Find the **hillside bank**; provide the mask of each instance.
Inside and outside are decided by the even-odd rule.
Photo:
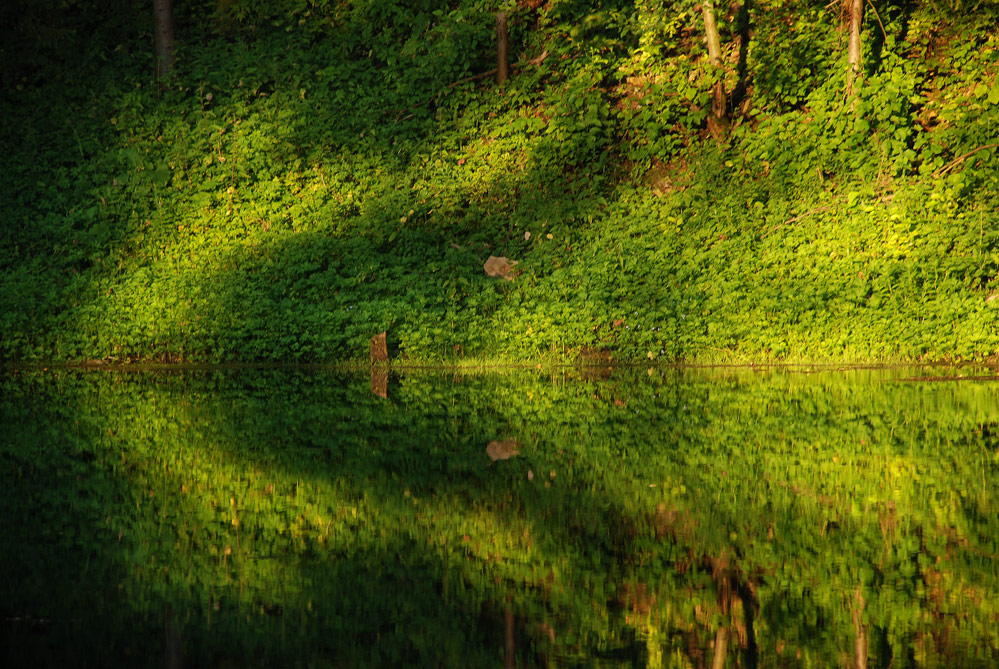
[[[465,357],[569,360],[603,351],[619,360],[812,361],[982,360],[999,352],[999,36],[999,3],[874,2],[862,21],[863,61],[852,95],[847,95],[847,17],[824,2],[784,0],[718,8],[723,67],[712,67],[705,48],[701,7],[671,2],[412,2],[372,1],[279,3],[176,1],[177,70],[155,81],[151,11],[123,1],[98,11],[89,3],[16,3],[6,10],[0,133],[6,162],[0,193],[0,358],[13,361],[136,360],[333,362],[365,357],[370,336],[385,330],[393,358],[429,362]],[[500,86],[488,72],[495,67],[494,12],[509,12],[511,77]],[[487,276],[482,267],[491,256],[518,261],[509,280]],[[726,94],[726,119],[711,116],[712,87],[720,81]]]

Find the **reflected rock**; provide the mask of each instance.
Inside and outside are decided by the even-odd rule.
[[[487,445],[486,452],[492,461],[502,460],[506,460],[519,454],[518,448],[520,444],[514,439],[510,439],[500,441],[496,440],[492,441]]]

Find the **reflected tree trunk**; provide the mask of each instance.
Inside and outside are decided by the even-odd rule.
[[[378,397],[383,399],[387,399],[387,393],[388,379],[389,375],[388,370],[382,367],[372,367],[370,373],[370,388],[372,393]]]
[[[174,35],[172,5],[172,0],[153,0],[154,14],[154,30],[156,73],[157,78],[162,78],[166,76],[173,70],[175,62],[174,45]]]
[[[728,556],[724,552],[719,557],[710,559],[707,561],[715,587],[717,600],[721,613],[725,622],[719,625],[715,635],[712,665],[712,669],[723,669],[725,665],[731,632],[728,624],[736,594],[736,587],[738,580],[736,569],[730,564]]]
[[[865,607],[865,601],[860,587],[858,586],[854,595],[854,606],[852,610],[852,617],[855,634],[855,669],[867,669],[868,665],[868,640],[866,627],[863,622],[863,615]]]
[[[716,633],[713,658],[712,669],[724,669],[727,653],[729,634],[729,628],[723,625],[719,627]]]
[[[504,669],[515,669],[516,665],[515,636],[515,618],[512,610],[508,608],[504,611],[504,646],[505,650],[504,665]]]
[[[876,665],[879,667],[890,667],[893,663],[893,653],[891,643],[889,639],[887,629],[881,626],[875,626],[873,630],[873,635],[875,640],[876,654]]]
[[[738,588],[738,594],[742,604],[744,622],[746,633],[746,643],[743,655],[744,666],[748,669],[755,669],[758,665],[758,648],[755,633],[755,616],[758,610],[758,603],[752,586],[747,582],[741,582]]]
[[[184,666],[183,657],[183,642],[180,627],[172,610],[167,607],[165,618],[164,661],[164,666],[168,669],[180,669]]]
[[[725,622],[716,630],[711,665],[713,669],[723,669],[726,663],[729,646],[734,643],[737,648],[742,647],[743,651],[736,662],[747,669],[755,669],[758,665],[758,649],[755,631],[755,617],[759,609],[759,605],[753,584],[741,574],[737,565],[732,564],[727,554],[723,552],[719,557],[705,558],[702,566],[710,571],[715,590],[719,608]],[[705,666],[703,659],[692,655],[690,659],[695,660],[696,666]]]

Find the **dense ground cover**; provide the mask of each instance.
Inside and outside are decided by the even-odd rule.
[[[425,361],[467,356],[572,359],[585,350],[607,350],[622,359],[810,360],[979,359],[996,354],[999,256],[999,4],[967,1],[871,2],[863,24],[864,70],[855,97],[845,96],[846,34],[840,7],[810,0],[770,0],[720,9],[730,123],[708,133],[711,86],[718,76],[706,59],[699,10],[689,3],[662,1],[459,2],[194,0],[176,3],[179,67],[160,87],[153,78],[151,11],[142,3],[17,3],[5,9],[0,137],[5,154],[0,199],[0,357],[11,360],[139,359],[333,361],[365,356],[369,336],[387,330],[393,356]],[[509,10],[515,67],[505,85],[479,75],[494,67],[493,11]],[[482,264],[491,254],[519,260],[514,281],[485,277]]]

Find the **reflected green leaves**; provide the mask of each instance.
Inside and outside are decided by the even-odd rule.
[[[864,653],[871,666],[981,666],[997,659],[999,536],[996,497],[999,480],[999,386],[984,379],[955,383],[905,381],[921,374],[905,371],[618,370],[604,376],[572,372],[463,375],[452,372],[393,372],[385,381],[328,370],[14,372],[0,381],[0,509],[3,633],[19,662],[159,664],[176,649],[193,664],[340,666],[398,665],[495,666],[509,658],[524,666],[619,664],[638,666],[783,666],[844,664]]]

